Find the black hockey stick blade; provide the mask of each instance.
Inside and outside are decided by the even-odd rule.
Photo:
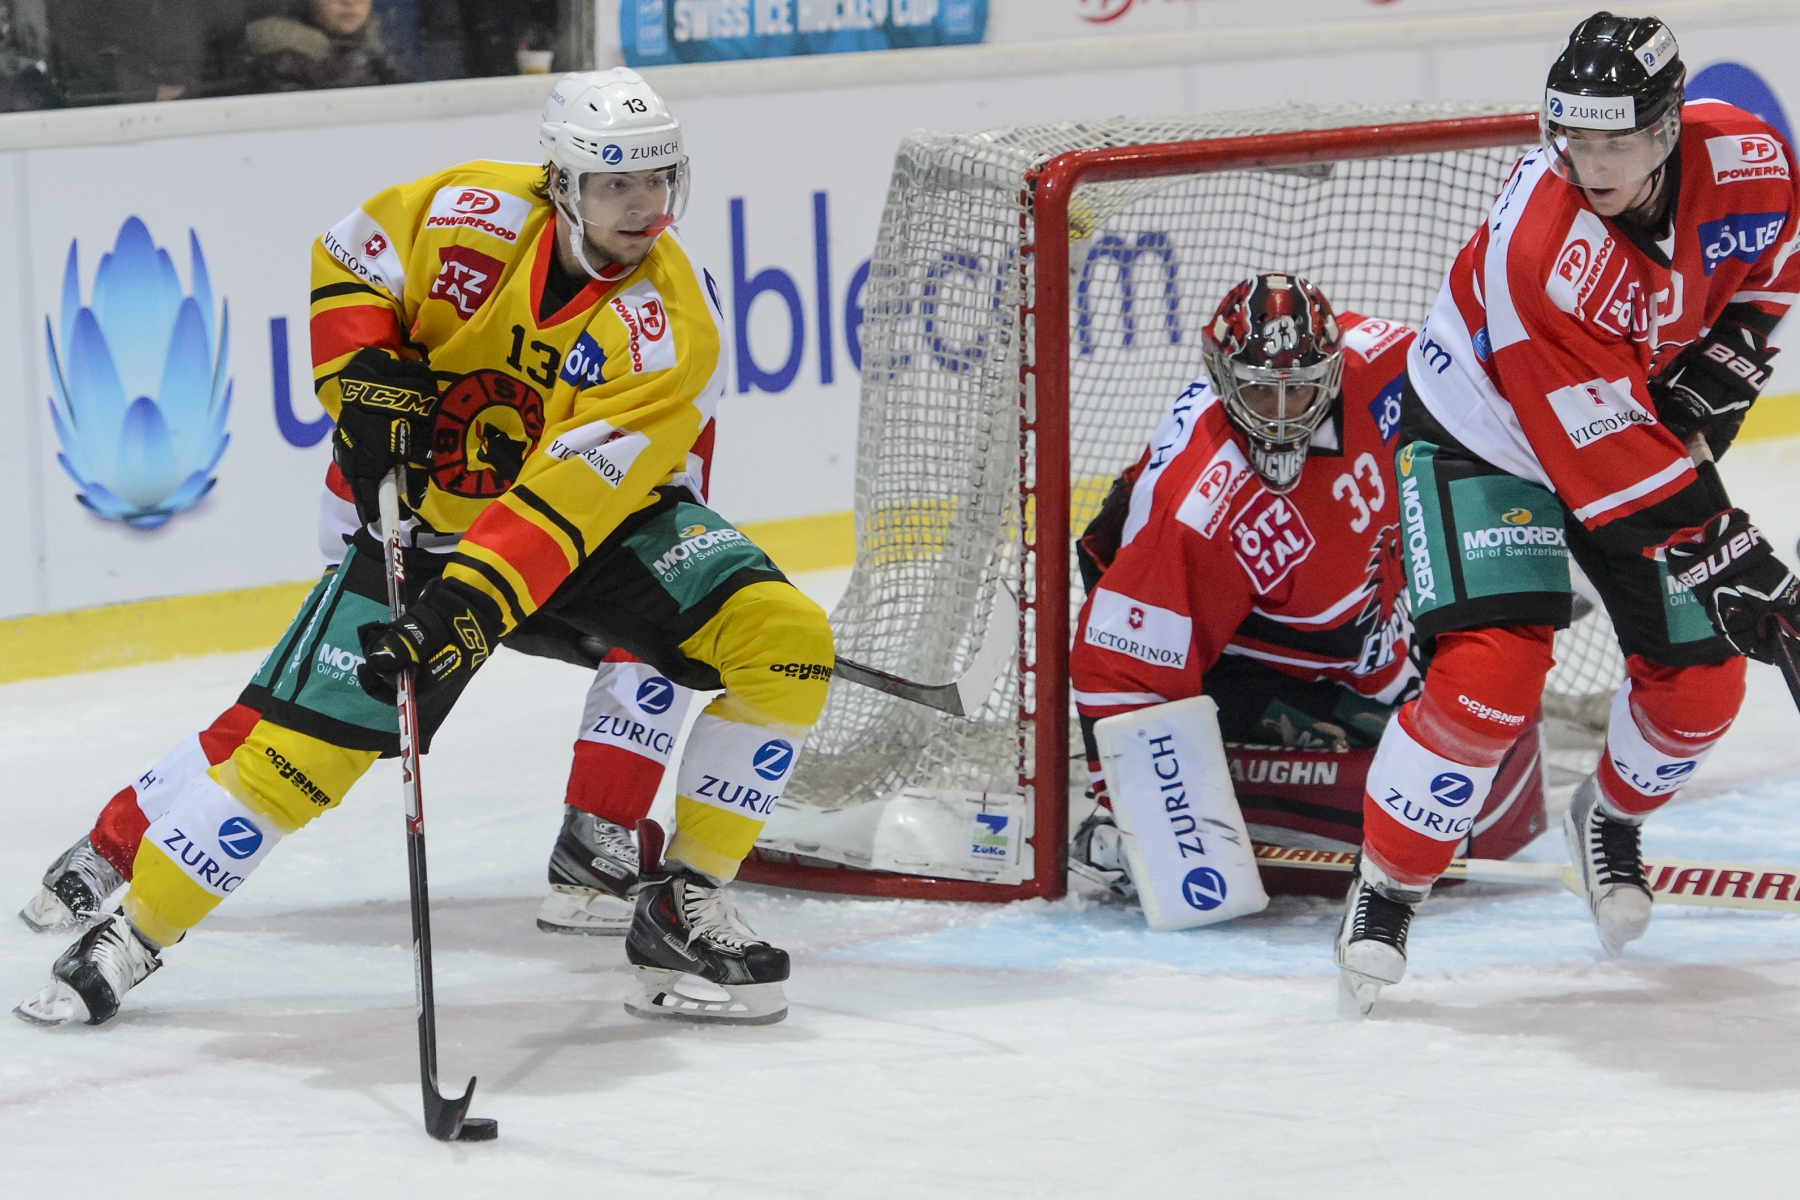
[[[938,685],[921,684],[838,656],[835,660],[835,674],[860,685],[958,717],[966,716],[958,686],[954,683]]]
[[[440,1141],[484,1141],[496,1139],[498,1134],[497,1120],[490,1118],[467,1118],[466,1114],[471,1102],[477,1079],[472,1076],[461,1098],[452,1099],[439,1094],[432,1082],[425,1082],[426,1128],[431,1137]]]

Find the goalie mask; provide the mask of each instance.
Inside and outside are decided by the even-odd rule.
[[[546,100],[539,140],[548,161],[550,198],[567,223],[572,253],[591,277],[602,278],[601,270],[589,260],[589,229],[622,230],[652,238],[681,217],[687,199],[689,167],[679,123],[653,88],[632,70],[619,68],[603,71],[564,75]]]
[[[1299,480],[1312,436],[1338,399],[1343,363],[1339,326],[1327,300],[1313,284],[1293,274],[1265,273],[1249,277],[1229,292],[1202,333],[1203,360],[1212,388],[1221,400],[1230,423],[1247,439],[1249,463],[1270,491],[1280,494],[1291,490]]]
[[[1661,169],[1679,140],[1686,71],[1672,33],[1656,18],[1630,18],[1599,12],[1574,28],[1548,75],[1540,117],[1540,140],[1555,174],[1580,188],[1615,189],[1633,186]]]

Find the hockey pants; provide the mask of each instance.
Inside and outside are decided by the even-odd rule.
[[[616,642],[630,640],[637,658],[614,652],[595,677],[581,740],[596,749],[578,752],[568,799],[609,818],[634,820],[646,810],[662,768],[626,773],[616,794],[584,773],[618,766],[609,750],[666,761],[686,698],[682,688],[723,689],[696,722],[678,769],[675,829],[666,856],[721,880],[732,879],[783,789],[825,698],[833,647],[823,612],[791,586],[745,538],[720,539],[707,586],[678,578],[660,593],[646,589],[645,569],[694,526],[699,506],[670,502],[638,515],[545,606],[545,619]],[[374,602],[368,561],[353,550],[339,571],[323,580],[240,702],[200,735],[183,743],[106,806],[91,835],[95,846],[132,881],[124,903],[134,926],[158,944],[171,944],[242,883],[279,841],[343,799],[349,788],[394,741],[392,708],[385,709],[386,731],[370,719],[343,646],[356,644],[344,635]],[[421,704],[426,740],[456,699],[429,694]],[[652,718],[666,739],[617,720],[627,705]]]

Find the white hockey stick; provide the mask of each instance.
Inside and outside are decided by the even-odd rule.
[[[1791,868],[1652,859],[1643,864],[1656,902],[1800,913],[1800,868]],[[1573,867],[1564,864],[1519,862],[1484,859],[1453,859],[1443,878],[1483,882],[1526,884],[1559,883],[1579,895]],[[1355,867],[1356,855],[1348,852],[1256,845],[1256,858],[1260,865],[1347,873]]]

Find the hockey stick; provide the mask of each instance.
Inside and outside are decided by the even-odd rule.
[[[1644,864],[1655,902],[1800,913],[1800,869],[1670,860],[1646,860]],[[1559,883],[1579,895],[1574,868],[1566,864],[1528,863],[1486,859],[1455,859],[1444,874],[1444,878],[1481,882],[1528,884]],[[1270,846],[1255,844],[1256,862],[1268,866],[1349,873],[1353,870],[1358,856],[1350,852]]]
[[[920,683],[838,656],[835,660],[835,674],[851,682],[958,717],[968,717],[988,699],[1001,673],[1016,652],[1016,634],[1019,618],[1016,602],[1008,590],[1001,586],[997,592],[987,631],[980,648],[960,677],[951,683],[933,685]]]
[[[441,1141],[479,1141],[497,1138],[497,1120],[466,1117],[476,1082],[474,1076],[459,1099],[446,1098],[438,1090],[433,981],[424,828],[421,799],[417,700],[413,670],[402,671],[397,682],[397,709],[406,825],[416,1002],[425,1126],[430,1136]],[[386,579],[391,616],[398,621],[405,612],[405,573],[398,499],[402,468],[398,468],[379,484],[379,506],[385,549]]]
[[[1800,637],[1778,616],[1774,641],[1778,658],[1774,664],[1781,673],[1796,707],[1800,709],[1800,660]],[[1716,462],[1703,432],[1697,432],[1688,441],[1686,445],[1697,472],[1704,466],[1713,466],[1710,474],[1716,493],[1715,499],[1722,503],[1722,507],[1732,507],[1717,469]]]

